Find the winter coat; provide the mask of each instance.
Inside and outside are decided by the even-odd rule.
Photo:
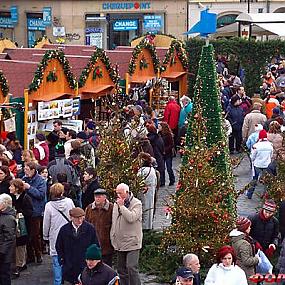
[[[264,100],[265,102],[266,115],[268,119],[272,117],[273,111],[274,108],[280,106],[279,101],[274,97],[276,96],[271,95],[269,100],[266,99]]]
[[[281,235],[281,241],[282,243],[284,236],[285,238],[285,202],[284,200],[280,203],[279,210],[279,228]],[[284,253],[285,255],[285,252]]]
[[[11,176],[6,176],[2,182],[0,182],[0,194],[6,193],[6,194],[10,195],[10,189],[9,191],[10,184],[10,180],[11,182],[12,178]]]
[[[248,138],[246,142],[246,147],[247,145],[248,150],[252,151],[252,147],[257,143],[259,135],[259,131],[255,131],[257,132],[252,133]]]
[[[273,147],[272,143],[266,140],[261,140],[254,144],[253,146],[251,154],[251,158],[254,166],[260,168],[267,168],[268,166],[271,162],[273,154]]]
[[[277,157],[279,150],[282,149],[283,136],[282,135],[278,133],[276,134],[272,133],[268,133],[267,136],[268,141],[272,143],[273,147],[273,153],[272,160],[275,160]]]
[[[71,283],[77,283],[78,277],[83,270],[86,264],[85,261],[85,255],[87,248],[92,244],[98,244],[99,246],[95,229],[90,223],[84,221],[78,230],[76,235],[72,222],[70,222],[61,227],[58,234],[55,247],[57,252],[59,262],[62,266],[62,272],[63,280],[67,281]]]
[[[166,134],[162,135],[160,131],[159,135],[160,134],[163,140],[164,144],[164,158],[172,157],[173,155],[172,150],[174,147],[174,141],[172,133]]]
[[[233,131],[241,131],[242,129],[244,118],[243,109],[239,106],[235,106],[231,104],[230,104],[227,109],[227,114],[226,119],[228,119],[231,124]]]
[[[165,171],[164,154],[165,150],[164,149],[164,143],[160,135],[156,133],[152,132],[147,134],[148,137],[152,146],[154,154],[154,158],[155,158],[157,163],[159,172]]]
[[[30,188],[26,190],[26,193],[32,198],[33,210],[33,217],[39,217],[43,215],[46,198],[47,190],[47,184],[45,180],[38,174],[36,173],[32,178],[25,176],[22,179],[24,182],[29,184]]]
[[[110,267],[102,262],[100,262],[92,269],[87,268],[86,266],[79,278],[81,281],[82,285],[95,285],[93,284],[100,285],[110,285],[119,284],[117,280],[119,279],[116,272]]]
[[[255,214],[248,217],[251,221],[252,222],[250,234],[249,235],[254,239],[259,242],[262,247],[264,252],[267,249],[270,244],[275,244],[276,248],[278,246],[278,242],[279,224],[278,220],[274,217],[271,217],[269,220],[265,220],[260,217],[260,212]]]
[[[193,107],[193,103],[191,102],[190,101],[187,105],[182,108],[180,112],[179,119],[178,127],[181,128],[185,125],[185,121],[187,120],[189,113],[191,113]]]
[[[134,152],[133,151],[133,156],[134,158],[138,157],[139,153],[144,152],[150,154],[153,158],[154,156],[154,154],[152,146],[148,138],[139,138],[137,141],[137,145],[135,145]]]
[[[172,130],[177,129],[178,125],[180,110],[181,109],[179,105],[176,101],[169,101],[166,106],[164,112],[164,116],[163,121],[165,121],[169,126]]]
[[[85,219],[95,227],[97,235],[102,251],[102,255],[105,255],[112,254],[114,250],[111,244],[110,236],[110,232],[112,224],[112,220],[113,204],[107,200],[106,201],[105,205],[101,208],[100,209],[97,205],[97,208],[94,201],[93,203],[88,205],[85,211],[86,213]]]
[[[80,150],[80,154],[84,157],[85,161],[86,161],[87,167],[91,167],[95,168],[96,164],[95,159],[95,151],[93,147],[88,141],[84,141],[81,145],[79,149]]]
[[[282,245],[280,253],[277,264],[277,266],[275,266],[279,269],[279,273],[281,274],[285,274],[285,239],[283,239]]]
[[[240,98],[241,102],[240,106],[243,110],[244,116],[249,113],[250,110],[252,105],[251,99],[247,96],[244,96]]]
[[[221,264],[214,264],[210,269],[205,280],[204,285],[248,285],[247,279],[244,271],[237,265],[232,265],[229,267],[225,267]]]
[[[14,256],[16,236],[16,221],[15,217],[16,215],[15,210],[8,206],[5,210],[1,211],[0,212],[0,267],[2,263],[12,263],[14,260]]]
[[[155,205],[155,194],[157,186],[157,178],[155,170],[153,167],[141,167],[138,171],[138,176],[142,177],[144,181],[144,183],[147,188],[148,189],[146,193],[141,193],[140,192],[139,197],[142,202],[143,216],[143,229],[152,229],[153,227],[153,221]]]
[[[115,250],[120,251],[129,251],[141,249],[142,245],[142,204],[140,200],[134,197],[131,192],[127,204],[126,201],[124,206],[118,206],[117,202],[114,205],[112,217],[111,238],[111,242]]]
[[[69,198],[64,197],[59,199],[50,201],[46,204],[44,213],[43,222],[43,239],[49,241],[50,253],[51,256],[57,255],[56,248],[55,250],[55,245],[59,230],[64,225],[68,223],[70,219],[69,212],[74,206],[74,202]],[[66,218],[59,212],[60,210],[66,217]]]
[[[254,110],[245,116],[242,128],[242,137],[245,139],[247,139],[251,134],[255,132],[255,125],[259,124],[264,125],[264,124],[267,120],[266,116],[263,114],[258,110]]]
[[[94,201],[94,190],[95,190],[101,187],[100,186],[97,178],[87,182],[89,183],[83,188],[82,197],[82,208],[85,209],[86,209],[86,207]]]
[[[33,212],[33,208],[32,199],[25,191],[18,196],[16,196],[16,198],[13,202],[17,214],[22,213],[24,217],[27,229],[29,235],[30,229],[30,217],[31,219]],[[16,242],[17,246],[19,246],[26,245],[28,241],[28,236],[19,236],[21,237],[17,237]]]
[[[234,248],[237,255],[237,265],[241,267],[245,272],[247,277],[249,277],[254,274],[255,274],[255,267],[258,263],[259,261],[258,257],[255,256],[255,248],[253,243],[246,239],[245,233],[241,232],[236,229],[235,229],[230,232],[230,236],[233,248]]]
[[[49,148],[48,144],[44,141],[42,141],[35,145],[34,149],[33,147],[33,152],[36,159],[41,166],[47,166],[49,163]]]
[[[58,182],[57,178],[57,174],[60,173],[65,173],[67,176],[67,182],[73,184],[79,185],[79,177],[78,177],[73,165],[71,162],[63,157],[56,157],[55,160],[51,161],[48,165],[48,171],[50,175],[52,178],[53,183],[54,183]]]

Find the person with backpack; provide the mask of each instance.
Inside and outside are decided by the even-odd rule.
[[[88,137],[86,133],[82,131],[77,134],[77,140],[80,141],[81,144],[79,149],[80,153],[86,162],[87,166],[87,167],[91,167],[95,168],[95,152],[94,148],[90,143],[88,139]]]
[[[55,247],[56,241],[59,231],[62,226],[66,224],[70,221],[69,210],[75,207],[73,201],[69,198],[63,196],[64,192],[64,187],[61,183],[57,183],[51,186],[50,191],[51,200],[46,204],[44,212],[43,225],[43,239],[49,241],[50,250],[50,254],[52,257],[53,272],[54,276],[53,283],[55,285],[61,285],[62,273],[61,267],[58,261],[58,257],[57,252]]]

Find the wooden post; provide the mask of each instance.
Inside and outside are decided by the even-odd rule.
[[[126,95],[129,95],[129,87],[128,89],[129,81],[129,75],[127,72],[125,75],[126,92]]]
[[[25,89],[24,92],[24,123],[23,121],[24,129],[24,148],[25,150],[28,149],[28,118],[29,102],[28,93],[28,89]]]

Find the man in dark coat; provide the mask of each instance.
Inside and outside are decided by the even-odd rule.
[[[86,213],[86,221],[90,222],[95,227],[96,231],[102,251],[102,258],[103,262],[112,267],[112,257],[114,250],[111,244],[110,236],[110,232],[112,224],[112,218],[113,204],[107,198],[107,191],[100,188],[94,191],[94,202],[88,205],[85,211]]]
[[[12,199],[9,195],[4,193],[0,195],[0,284],[7,285],[11,285],[11,264],[14,260],[15,245],[16,237],[16,222],[15,218],[16,214],[14,209],[11,208],[12,204]]]
[[[272,200],[266,200],[260,212],[248,217],[252,223],[251,228],[249,235],[254,239],[261,245],[262,249],[267,256],[271,257],[277,248],[278,244],[279,222],[274,216],[276,209],[276,203]]]
[[[29,262],[34,262],[35,255],[37,259],[37,263],[42,263],[42,251],[41,246],[42,242],[41,237],[41,226],[43,218],[43,214],[45,205],[47,187],[46,182],[37,172],[37,164],[34,162],[30,162],[25,164],[24,169],[25,175],[22,180],[23,180],[25,189],[27,194],[31,197],[33,206],[33,214],[30,220],[29,228],[30,236],[30,240],[27,249],[28,256]]]
[[[92,244],[98,244],[96,232],[94,227],[88,222],[84,221],[85,217],[85,213],[82,209],[77,207],[72,209],[69,211],[71,222],[67,223],[66,225],[62,226],[59,232],[56,243],[56,250],[59,258],[59,262],[62,266],[62,272],[63,274],[62,279],[66,282],[63,284],[78,284],[78,277],[86,265],[85,260],[85,253],[87,248]]]
[[[87,267],[86,266],[79,278],[80,283],[77,285],[95,285],[93,284],[100,285],[118,285],[119,278],[114,270],[110,267],[102,262],[102,258],[101,249],[95,244],[93,244],[88,247],[85,255],[86,259]]]

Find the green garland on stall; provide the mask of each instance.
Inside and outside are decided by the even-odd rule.
[[[55,71],[50,71],[46,78],[47,82],[56,82],[58,78]]]
[[[136,68],[136,62],[139,56],[143,49],[147,49],[150,51],[153,63],[155,73],[157,74],[158,72],[160,63],[158,58],[155,46],[151,44],[146,40],[148,39],[143,39],[134,49],[132,55],[132,57],[129,64],[128,72],[131,77],[134,73]]]
[[[29,90],[28,88],[29,93],[36,91],[37,91],[41,84],[43,80],[43,78],[44,72],[48,64],[51,59],[58,59],[62,66],[70,88],[75,89],[77,88],[76,79],[75,79],[73,74],[71,71],[69,62],[62,51],[54,50],[48,50],[44,55],[36,71],[32,82],[29,86]]]
[[[0,70],[0,87],[4,97],[6,97],[8,95],[9,91],[8,81],[7,80],[3,73]]]
[[[110,77],[116,85],[119,81],[119,75],[115,68],[112,67],[111,64],[110,60],[106,53],[103,49],[97,48],[96,49],[87,65],[82,72],[79,78],[78,83],[78,87],[80,88],[84,86],[89,74],[92,70],[99,59],[102,61],[106,68]]]
[[[174,57],[177,56],[182,64],[183,68],[185,68],[185,70],[188,70],[188,60],[187,55],[185,50],[184,45],[181,41],[175,39],[175,40],[172,41],[170,46],[166,54],[161,67],[160,66],[161,72],[164,72],[166,69],[169,62],[171,66],[175,64],[176,62]],[[175,54],[175,50],[176,52],[176,56]]]

